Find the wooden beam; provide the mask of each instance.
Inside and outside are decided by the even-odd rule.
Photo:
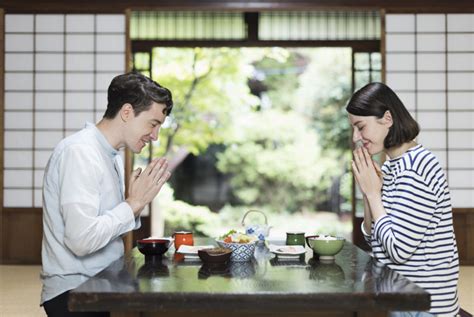
[[[280,41],[276,40],[264,40],[256,41],[246,40],[242,41],[238,40],[184,40],[180,41],[158,40],[132,40],[132,52],[147,52],[154,47],[351,47],[357,51],[378,51],[380,48],[380,40],[307,40],[284,40]]]
[[[388,12],[474,12],[474,6],[472,0],[456,0],[450,1],[428,0],[400,0],[396,1],[376,0],[261,0],[141,0],[84,0],[80,1],[46,0],[39,2],[35,0],[0,0],[0,8],[5,9],[6,13],[111,13],[123,13],[126,9],[139,10],[203,10],[236,11],[255,12],[277,10],[371,10],[384,9]]]

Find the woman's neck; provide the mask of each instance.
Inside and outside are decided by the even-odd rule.
[[[392,159],[398,157],[402,155],[406,152],[411,148],[417,145],[418,144],[414,141],[410,141],[410,142],[403,143],[403,144],[397,147],[393,147],[389,149],[386,149],[385,152],[391,160]]]

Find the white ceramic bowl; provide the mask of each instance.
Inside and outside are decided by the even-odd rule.
[[[230,261],[237,262],[242,262],[249,261],[253,258],[257,241],[253,241],[249,243],[227,243],[221,240],[216,240],[217,244],[221,247],[223,248],[227,248],[232,250],[232,255],[231,253]]]

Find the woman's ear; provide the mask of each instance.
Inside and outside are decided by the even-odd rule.
[[[391,114],[389,110],[386,110],[384,114],[382,120],[383,118],[383,122],[389,126],[387,127],[391,127],[393,124],[393,119]]]

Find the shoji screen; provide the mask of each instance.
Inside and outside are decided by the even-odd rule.
[[[5,92],[4,159],[4,207],[41,207],[41,193],[42,179],[45,166],[54,146],[64,137],[82,128],[86,121],[95,122],[101,118],[107,104],[106,91],[112,77],[125,71],[125,15],[65,14],[6,14],[5,19]]]
[[[386,19],[386,81],[399,95],[421,126],[422,132],[417,140],[435,153],[446,170],[451,191],[453,208],[474,207],[474,14],[387,14]]]

